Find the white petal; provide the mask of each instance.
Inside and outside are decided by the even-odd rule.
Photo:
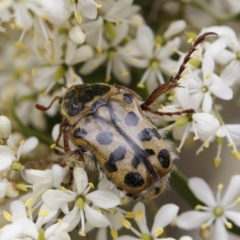
[[[26,235],[33,238],[33,239],[37,239],[38,235],[38,231],[37,227],[34,222],[33,222],[29,219],[25,217],[24,217],[17,219],[16,223],[19,223],[23,225],[24,227],[23,231],[22,232],[23,235]]]
[[[5,225],[5,226],[1,228],[1,234],[0,236],[1,240],[12,240],[16,238],[16,239],[21,236],[23,231],[24,227],[21,223],[16,223],[18,224],[11,224]]]
[[[192,116],[193,122],[194,120],[194,125],[199,135],[199,136],[208,137],[214,135],[220,126],[220,124],[217,118],[214,116],[208,113],[194,113]]]
[[[52,171],[49,169],[42,171],[43,170],[26,169],[24,173],[27,180],[30,182],[44,184],[52,182]]]
[[[0,182],[0,198],[2,198],[6,195],[7,189],[8,184],[3,182]]]
[[[74,171],[73,176],[74,174],[74,179],[77,189],[78,194],[82,194],[85,189],[87,188],[88,184],[88,179],[86,171],[82,168],[75,168]]]
[[[85,64],[81,67],[80,72],[81,74],[85,75],[90,73],[97,69],[100,65],[102,65],[107,58],[107,54],[105,53],[104,53],[99,57],[95,57],[84,63]]]
[[[76,25],[72,27],[69,31],[69,37],[72,42],[77,45],[80,45],[84,43],[86,36],[85,32],[83,32],[80,26]]]
[[[226,49],[222,51],[217,54],[214,60],[215,60],[215,62],[221,65],[225,65],[236,59],[236,53],[230,51]]]
[[[231,211],[227,210],[226,212],[225,210],[225,214],[226,218],[230,220],[239,227],[240,227],[240,212]]]
[[[212,191],[205,181],[203,179],[195,177],[189,179],[188,184],[189,187],[193,193],[197,198],[208,206],[213,207],[216,205],[216,202],[213,195]]]
[[[45,204],[42,204],[41,208],[39,209],[39,213],[43,212],[47,212],[47,214],[43,216],[39,215],[37,220],[36,223],[37,227],[39,228],[45,224],[49,222],[55,217],[58,212],[58,209],[53,209]]]
[[[142,211],[142,219],[140,221],[136,221],[141,232],[145,233],[150,234],[150,232],[147,226],[146,216],[145,205],[143,203],[139,202],[138,203],[137,202],[133,208],[133,212],[135,212],[135,213],[139,211],[139,210]]]
[[[115,194],[109,191],[97,190],[91,193],[86,195],[86,199],[90,200],[94,205],[99,207],[102,208],[107,209],[112,208],[120,204],[120,198]]]
[[[239,145],[240,143],[240,124],[229,124],[225,125],[225,126],[233,141],[236,145]]]
[[[214,57],[220,52],[226,48],[230,41],[230,38],[227,36],[223,36],[219,38],[210,45],[210,47],[206,50],[205,55],[205,56],[209,56],[208,55],[212,57],[212,58],[216,58]]]
[[[202,69],[204,79],[207,75],[208,75],[212,73],[213,73],[215,65],[213,60],[212,57],[208,56],[204,57],[204,58],[202,62]]]
[[[175,38],[174,39],[167,42],[166,45],[165,45],[161,48],[157,57],[160,61],[170,57],[172,54],[176,52],[176,51],[179,47],[180,43],[180,39],[177,37]]]
[[[140,48],[144,55],[144,57],[148,58],[148,59],[152,57],[154,44],[154,38],[152,30],[147,26],[144,25],[138,28],[137,37],[137,41]]]
[[[0,172],[1,172],[5,171],[9,169],[13,161],[16,161],[16,158],[12,150],[7,146],[0,145],[0,157],[1,161],[0,168]]]
[[[105,216],[99,212],[88,206],[88,204],[85,204],[84,210],[85,212],[87,221],[93,226],[96,227],[100,228],[105,227],[107,227],[109,224],[109,222]]]
[[[31,137],[29,138],[25,141],[23,146],[21,150],[21,154],[26,154],[30,152],[37,147],[37,146],[39,142],[37,138],[35,137]]]
[[[232,99],[233,95],[233,92],[231,88],[223,84],[217,84],[219,85],[214,85],[210,86],[210,91],[215,95],[220,98],[225,100],[229,100]]]
[[[116,239],[118,240],[139,240],[139,238],[133,237],[129,235],[123,235],[125,236],[121,236]]]
[[[83,45],[76,49],[76,52],[75,50],[74,54],[73,58],[69,64],[73,65],[78,63],[87,61],[89,59],[93,56],[93,50],[91,46],[87,45]]]
[[[93,0],[80,0],[77,7],[78,11],[79,11],[87,18],[91,19],[95,19],[97,15],[97,11],[96,4]]]
[[[62,167],[57,164],[54,164],[52,167],[53,184],[53,185],[55,188],[59,188],[61,185],[66,174],[66,169]]]
[[[42,195],[42,199],[44,203],[50,207],[54,208],[52,209],[57,209],[61,207],[65,204],[74,200],[75,198],[76,197],[60,190],[50,190],[52,189],[48,190]]]
[[[202,107],[203,112],[208,113],[211,111],[212,107],[212,98],[209,92],[205,93],[203,98]]]
[[[240,193],[240,175],[236,175],[232,176],[231,180],[228,186],[221,203],[222,203],[223,206],[227,206],[232,203],[236,200]]]
[[[152,227],[152,232],[151,230],[152,235],[154,235],[154,231],[159,228],[163,228],[169,224],[176,216],[179,209],[179,208],[177,205],[173,204],[165,204],[159,209],[154,219],[154,223]]]
[[[11,121],[6,117],[2,115],[0,117],[0,139],[8,139],[8,138],[11,133],[12,128],[11,127]]]
[[[79,225],[80,219],[80,212],[77,206],[75,205],[73,209],[63,217],[62,221],[68,223],[69,225],[67,229],[64,231],[71,232],[77,225],[78,223]]]
[[[214,239],[217,240],[226,240],[230,239],[228,237],[227,231],[224,225],[222,220],[218,218],[217,217],[215,224],[215,230]]]
[[[234,84],[236,80],[239,80],[240,76],[240,65],[239,61],[234,61],[224,68],[224,69],[221,73],[220,77],[223,81],[223,82],[226,86],[230,87]]]
[[[112,43],[111,41],[112,46],[118,46],[123,39],[127,36],[128,30],[128,24],[123,22],[124,23],[119,24],[116,28],[116,36],[117,37],[113,38]]]
[[[21,217],[21,218],[23,217],[27,217],[26,210],[24,205],[22,201],[18,200],[14,201],[10,204],[10,210],[13,216],[13,221],[16,220]]]
[[[175,21],[171,23],[166,31],[165,31],[163,35],[166,40],[170,39],[171,38],[175,35],[176,35],[181,32],[186,28],[186,22],[183,20],[177,20],[179,21]]]
[[[177,219],[177,226],[180,228],[184,229],[189,230],[197,228],[200,228],[202,224],[206,222],[211,216],[211,213],[207,212],[189,211],[180,215]]]

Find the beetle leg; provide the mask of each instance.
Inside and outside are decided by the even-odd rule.
[[[153,113],[154,114],[156,114],[162,116],[171,116],[169,117],[176,115],[188,114],[192,114],[195,113],[194,109],[185,109],[181,111],[170,112],[166,112],[156,111],[153,110],[149,107],[144,105],[140,106],[142,107],[142,110]]]
[[[176,87],[181,87],[178,82],[182,76],[182,74],[186,67],[186,65],[190,59],[193,52],[195,51],[197,46],[202,42],[203,42],[208,35],[216,35],[217,37],[217,34],[213,32],[208,32],[204,34],[203,34],[197,38],[195,42],[189,50],[182,63],[176,75],[175,76],[171,76],[169,80],[165,83],[161,85],[160,85],[156,88],[153,91],[143,104],[141,104],[142,109],[144,109],[144,107],[151,105],[157,98],[163,94],[168,92],[170,90],[175,88]]]

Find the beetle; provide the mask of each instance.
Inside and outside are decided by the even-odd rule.
[[[170,173],[173,168],[174,155],[147,114],[150,113],[158,116],[163,115],[174,116],[172,115],[191,114],[195,111],[188,109],[177,112],[165,112],[155,111],[151,108],[151,104],[161,95],[176,87],[180,87],[178,82],[185,68],[186,63],[190,60],[191,54],[196,50],[196,46],[202,42],[207,35],[217,35],[211,31],[200,36],[189,50],[182,63],[176,75],[171,77],[167,82],[159,86],[152,92],[148,98],[144,101],[134,92],[126,87],[116,85],[114,86],[102,83],[75,85],[69,88],[62,97],[56,97],[48,107],[36,105],[37,108],[44,111],[50,108],[53,102],[58,98],[63,119],[60,128],[60,133],[57,142],[63,135],[64,149],[66,153],[73,151],[69,148],[69,141],[79,148],[76,152],[80,161],[84,161],[84,156],[90,155],[99,170],[103,172],[105,177],[116,186],[119,191],[124,192],[125,198],[130,199],[148,200],[154,198],[160,194],[166,187]]]

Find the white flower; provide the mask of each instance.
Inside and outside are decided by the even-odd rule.
[[[9,136],[11,132],[12,128],[11,129],[11,124],[10,120],[6,117],[2,115],[0,117],[0,139],[4,139],[4,140],[8,139]]]
[[[179,209],[179,207],[174,204],[167,204],[162,206],[158,211],[155,216],[153,225],[151,231],[149,231],[145,214],[145,207],[143,203],[139,202],[134,206],[132,214],[131,212],[126,214],[126,217],[134,218],[140,230],[140,232],[133,228],[130,223],[126,219],[122,219],[121,221],[123,225],[127,228],[131,229],[138,237],[138,238],[133,237],[129,236],[122,236],[117,239],[120,240],[127,240],[131,239],[133,240],[148,239],[159,240],[157,239],[168,240],[175,240],[172,238],[159,238],[159,237],[164,231],[164,227],[171,223],[176,216]]]
[[[74,171],[74,181],[76,188],[75,192],[68,190],[49,190],[44,193],[42,197],[43,200],[46,205],[53,210],[61,208],[66,215],[63,220],[69,223],[68,232],[75,228],[77,224],[81,221],[82,226],[80,231],[80,235],[85,235],[85,218],[92,226],[101,228],[109,225],[108,219],[101,213],[94,208],[98,208],[107,209],[112,208],[120,204],[120,199],[114,194],[110,192],[106,191],[97,190],[93,192],[88,193],[92,186],[90,183],[89,185],[87,175],[84,169],[80,168],[76,168]],[[75,202],[73,209],[69,211],[68,202]],[[92,202],[92,206],[88,204]]]
[[[123,52],[121,47],[119,46],[121,41],[127,36],[128,30],[128,26],[126,23],[122,23],[117,26],[113,26],[110,22],[110,32],[113,31],[115,35],[101,39],[101,43],[98,43],[98,33],[94,32],[87,35],[86,42],[92,46],[97,48],[98,50],[92,58],[85,62],[80,71],[81,74],[88,74],[92,72],[101,65],[107,60],[106,77],[105,81],[108,82],[111,80],[111,73],[120,81],[125,84],[129,84],[131,79],[127,64],[125,62],[124,52]],[[106,30],[106,36],[108,33]]]
[[[185,79],[190,95],[192,105],[197,111],[200,107],[205,112],[210,112],[212,108],[213,102],[212,95],[225,100],[229,100],[232,98],[233,94],[232,90],[225,84],[221,78],[214,73],[214,67],[215,65],[213,60],[210,56],[206,56],[202,61],[202,70],[195,70],[192,74],[186,75]]]
[[[64,230],[68,227],[67,223],[59,220],[58,222],[51,225],[46,228],[42,228],[42,225],[37,222],[36,224],[33,219],[32,212],[29,211],[27,216],[27,210],[24,205],[22,201],[16,200],[18,201],[13,201],[10,205],[10,210],[11,214],[5,211],[2,213],[5,219],[12,222],[11,224],[8,224],[1,228],[0,235],[0,240],[21,239],[32,239],[37,240],[43,238],[47,240],[51,240],[55,239],[62,240],[70,239],[68,235]],[[42,221],[41,224],[49,223],[53,216],[49,215],[47,221]],[[41,219],[41,208],[39,214]]]
[[[80,45],[84,43],[86,35],[85,34],[81,28],[81,27],[76,25],[70,29],[69,33],[69,37],[73,43],[77,44],[75,45]]]
[[[227,219],[231,220],[235,225],[240,226],[240,213],[233,210],[231,210],[239,201],[238,197],[240,193],[240,175],[236,175],[232,177],[228,187],[223,197],[221,196],[221,192],[223,185],[219,183],[217,195],[215,199],[212,192],[212,191],[204,180],[196,177],[189,179],[188,184],[189,187],[195,196],[202,202],[207,206],[196,205],[196,209],[202,211],[190,211],[183,213],[178,217],[177,222],[178,227],[188,230],[201,227],[203,230],[213,224],[215,228],[215,232],[214,237],[215,240],[228,240],[228,235],[225,226],[228,228],[232,228],[232,225]]]
[[[154,36],[152,30],[147,26],[143,25],[138,28],[137,35],[136,39],[127,44],[124,48],[126,55],[126,61],[130,64],[135,67],[142,68],[146,68],[146,69],[138,85],[140,87],[142,87],[144,82],[148,79],[148,81],[152,86],[157,84],[157,79],[162,85],[165,81],[162,74],[163,73],[167,74],[168,76],[171,75],[176,68],[177,62],[170,58],[173,53],[177,50],[180,44],[180,38],[175,38],[172,40],[168,40],[165,45],[162,46],[162,41],[155,42]],[[171,28],[169,34],[167,31],[167,36],[172,36],[172,32]]]

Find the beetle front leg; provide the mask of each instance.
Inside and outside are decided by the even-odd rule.
[[[161,85],[158,86],[150,95],[142,105],[141,103],[141,108],[143,109],[151,105],[157,98],[163,94],[168,92],[176,87],[182,87],[179,85],[179,81],[182,76],[182,74],[186,67],[186,65],[190,59],[192,54],[196,49],[197,46],[202,42],[203,42],[208,35],[217,35],[216,33],[212,32],[208,32],[204,34],[203,34],[197,38],[195,42],[189,50],[182,63],[176,75],[175,76],[171,76],[169,80],[165,83]]]

